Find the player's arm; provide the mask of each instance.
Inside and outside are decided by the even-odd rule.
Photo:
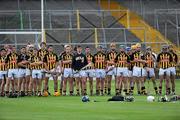
[[[110,60],[109,57],[109,53],[108,55],[107,53],[106,58],[107,65],[113,65],[114,64],[114,60]]]
[[[160,54],[158,54],[156,62],[157,68],[161,67],[160,66],[159,63],[160,65]]]
[[[56,60],[54,72],[56,72],[57,68],[58,70],[59,63],[57,55],[56,56]]]
[[[72,65],[71,66],[73,70],[75,67],[75,60],[76,56],[73,56],[72,61]]]
[[[45,64],[45,69],[48,71],[47,59],[47,55],[45,55],[43,60],[44,66]]]
[[[63,64],[67,64],[72,63],[72,60],[66,60],[62,61]]]
[[[85,66],[88,65],[88,61],[85,55],[84,56],[84,64]],[[90,62],[90,64],[91,64],[91,63]]]
[[[21,60],[21,55],[19,55],[18,58],[17,62],[19,67],[26,67],[25,62]]]

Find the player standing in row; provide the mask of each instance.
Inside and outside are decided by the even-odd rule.
[[[158,89],[157,88],[155,74],[155,70],[154,70],[156,66],[155,62],[156,64],[156,57],[153,53],[150,46],[149,45],[146,49],[146,54],[145,52],[144,58],[146,62],[146,65],[147,77],[152,80],[154,89],[156,94],[158,94]]]
[[[43,61],[45,56],[48,52],[46,47],[46,43],[44,42],[43,41],[40,45],[41,48],[38,50],[38,55],[41,59],[41,61]],[[41,85],[44,81],[45,79],[45,73],[43,73],[42,76],[42,80],[41,83],[42,81]],[[43,64],[43,68],[40,70],[45,71],[45,64]],[[48,94],[50,95],[49,91]],[[43,89],[43,91],[44,91],[44,90]]]
[[[86,71],[84,70],[80,70],[88,64],[86,56],[82,53],[82,48],[81,46],[77,46],[77,54],[73,56],[72,63],[72,70],[73,68],[74,72],[78,72],[74,74],[74,78],[75,77],[79,79],[76,79],[76,83],[77,95],[78,93],[79,95],[78,90],[80,87],[81,86],[82,95],[86,95],[87,94],[86,81],[87,77],[86,79],[87,75],[86,77]]]
[[[72,49],[70,45],[66,45],[65,47],[65,51],[60,57],[61,63],[64,70],[63,71],[63,79],[64,77],[63,84],[63,94],[65,97],[66,93],[67,82],[69,82],[69,89],[70,95],[73,95],[73,81],[72,76],[73,78],[72,62],[73,54],[72,56],[71,51]]]
[[[89,78],[89,84],[90,94],[92,97],[93,93],[93,77],[95,77],[95,73],[93,61],[94,61],[94,57],[91,52],[91,50],[88,46],[87,48],[86,46],[85,51],[88,64],[93,64],[91,66],[87,67],[86,72],[86,77]]]
[[[29,86],[26,85],[26,72],[27,66],[30,62],[30,58],[26,53],[26,47],[22,47],[20,51],[21,53],[18,57],[18,69],[19,67],[18,74],[19,81],[18,83],[18,87],[19,95],[21,96],[25,96],[26,94],[25,95],[25,90],[28,90],[25,88]]]
[[[172,59],[171,64],[169,68],[170,72],[170,79],[172,86],[172,94],[175,95],[175,81],[176,71],[176,67],[178,63],[178,57],[174,50],[173,51],[173,47],[171,44],[169,47],[169,51],[172,56]]]
[[[110,50],[107,54],[107,68],[109,72],[108,71],[106,77],[107,77],[105,81],[105,94],[108,88],[108,93],[106,94],[111,95],[111,84],[113,74],[116,78],[117,71],[116,70],[114,59],[115,60],[117,53],[116,48],[116,44],[115,43],[111,43],[110,46]]]
[[[144,80],[145,72],[144,68],[146,61],[144,60],[144,56],[142,52],[141,51],[141,45],[139,44],[136,45],[137,47],[134,53],[132,53],[131,59],[134,66],[133,69],[133,83],[137,82],[136,83],[139,96],[141,94],[146,94],[145,89]],[[133,84],[131,88],[131,92],[133,92],[129,94],[133,94],[134,84]]]
[[[160,81],[159,88],[159,93],[161,96],[162,92],[162,85],[164,78],[166,82],[166,93],[164,94],[169,95],[170,93],[170,84],[169,86],[170,78],[170,73],[169,66],[170,68],[170,63],[172,60],[172,56],[168,51],[168,47],[169,46],[166,45],[162,46],[162,53],[161,51],[157,57],[157,62],[159,70],[159,77]]]
[[[12,91],[12,96],[13,94],[16,95],[18,94],[17,88],[18,84],[18,53],[17,55],[15,46],[12,46],[11,51],[12,52],[8,54],[6,60],[6,62],[8,70],[8,78],[6,84],[6,96],[10,96],[11,94],[9,91],[10,91],[10,82],[12,86],[11,87]]]
[[[123,45],[120,46],[120,51],[118,55],[116,56],[115,60],[117,72],[116,88],[116,95],[121,95],[121,90],[124,85],[124,90],[123,90],[127,96],[128,92],[127,90],[128,88],[128,67],[130,62],[130,58],[128,54],[125,51],[125,46]]]
[[[4,89],[6,82],[7,72],[6,57],[6,51],[3,47],[0,51],[0,84],[1,82],[0,87],[1,88],[0,91],[1,91],[0,96],[4,97],[5,96]]]
[[[106,75],[106,70],[105,72],[106,64],[107,64],[106,61],[106,54],[102,52],[102,46],[98,46],[97,48],[97,52],[94,56],[94,66],[96,70],[95,73],[96,71],[96,95],[100,95],[100,89],[101,91],[101,95],[104,95],[103,88],[104,90],[104,83]]]
[[[56,71],[59,64],[58,62],[58,58],[56,54],[54,53],[53,46],[51,45],[48,46],[48,51],[46,55],[45,54],[44,59],[43,61],[45,65],[45,70],[48,72],[45,74],[45,78],[44,89],[45,91],[43,92],[48,92],[48,88],[49,78],[52,77],[54,82],[54,94],[55,96],[59,96],[58,87],[58,79],[57,81],[58,77],[58,74],[55,73],[58,71]],[[44,93],[46,94],[48,93]]]
[[[29,95],[32,95],[32,90],[34,91],[34,95],[36,95],[36,91],[37,91],[37,95],[40,96],[42,96],[41,90],[42,88],[42,70],[41,70],[43,67],[43,61],[42,61],[40,56],[38,56],[38,50],[36,49],[34,49],[33,52],[34,53],[32,57],[31,56],[31,61],[30,65],[32,72],[32,78],[29,85]]]

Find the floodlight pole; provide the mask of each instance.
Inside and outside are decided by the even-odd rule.
[[[45,39],[44,34],[45,36],[44,31],[44,0],[41,0],[41,42],[44,42],[44,37]]]

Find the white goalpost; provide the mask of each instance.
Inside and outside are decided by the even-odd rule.
[[[22,44],[22,42],[18,43],[16,40],[16,36],[22,36],[22,38],[26,38],[26,36],[28,36],[27,39],[31,39],[30,43],[34,37],[34,42],[36,43],[31,43],[37,45],[37,43],[39,47],[39,43],[42,42],[46,42],[45,38],[44,23],[44,0],[39,1],[41,2],[41,14],[40,12],[41,18],[40,16],[41,20],[41,25],[40,29],[36,30],[31,30],[33,31],[29,30],[30,31],[24,30],[18,31],[18,29],[14,29],[13,31],[13,29],[9,31],[5,30],[1,30],[0,32],[0,36],[5,35],[6,35],[6,37],[12,41],[14,41],[15,45],[17,44],[19,45],[23,45],[28,41],[24,41]],[[2,45],[4,44],[0,42],[1,46]]]

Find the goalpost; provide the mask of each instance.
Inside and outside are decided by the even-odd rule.
[[[23,45],[29,42],[33,42],[33,40],[34,38],[34,43],[30,43],[32,44],[36,44],[35,45],[39,46],[39,43],[42,42],[46,42],[45,37],[44,21],[44,0],[41,0],[41,15],[40,13],[41,17],[41,28],[38,30],[30,30],[26,31],[28,30],[24,31],[23,30],[19,31],[14,31],[13,29],[10,31],[4,30],[6,31],[0,31],[0,36],[5,35],[6,35],[7,40],[8,39],[11,39],[11,41],[14,41],[14,44]],[[22,43],[15,43],[17,42],[16,39],[17,36],[23,36],[21,37],[27,40],[25,41]],[[0,41],[1,45],[3,45],[2,42],[1,43]],[[28,39],[30,40],[28,42],[27,38]],[[13,43],[8,43],[11,44]],[[31,36],[32,38],[30,38]]]

